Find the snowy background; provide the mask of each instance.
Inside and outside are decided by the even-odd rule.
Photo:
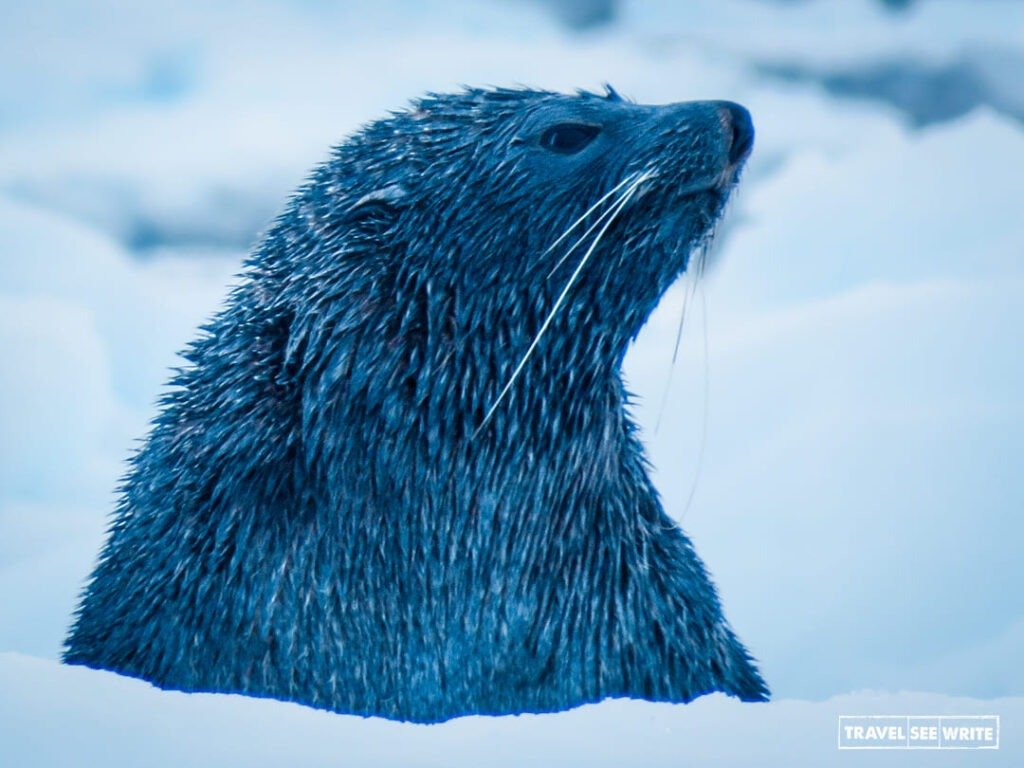
[[[861,0],[481,0],[417,2],[42,2],[0,1],[0,548],[0,761],[5,765],[281,764],[314,765],[721,764],[820,765],[835,762],[836,714],[1002,714],[1002,749],[997,753],[841,753],[859,763],[1021,765],[1024,755],[1024,280],[1024,3],[1017,0],[922,0],[910,4]],[[640,102],[729,97],[751,108],[758,133],[755,152],[704,282],[683,282],[669,294],[631,352],[626,367],[667,508],[689,532],[720,587],[727,615],[762,666],[776,701],[746,706],[717,695],[684,707],[613,701],[554,716],[467,719],[429,728],[335,716],[276,702],[167,693],[110,674],[60,666],[55,661],[78,592],[98,552],[124,459],[145,430],[168,370],[198,324],[216,310],[246,250],[314,163],[356,127],[422,92],[475,84],[598,88],[606,81]],[[684,302],[687,317],[678,362],[671,366],[673,344]]]

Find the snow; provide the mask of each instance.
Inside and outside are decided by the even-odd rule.
[[[140,681],[13,654],[0,654],[0,740],[10,764],[25,768],[93,765],[200,766],[339,766],[491,766],[554,765],[570,767],[715,765],[748,766],[754,754],[759,765],[783,767],[833,765],[838,754],[853,763],[934,766],[944,756],[943,764],[971,764],[956,757],[983,757],[987,766],[1019,765],[1020,749],[1013,744],[1014,724],[1024,716],[1024,699],[973,700],[932,694],[862,692],[818,702],[780,700],[768,705],[745,705],[718,694],[683,707],[617,699],[552,715],[460,718],[441,725],[420,726],[318,712],[291,704],[234,696],[161,692]],[[937,754],[929,751],[887,753],[837,752],[838,715],[903,714],[909,712],[933,715],[968,714],[1000,715],[1003,731],[1000,751]]]
[[[1003,714],[1006,740],[991,764],[1021,764],[1013,723],[1024,714],[1024,597],[1022,583],[1024,392],[1024,263],[1022,81],[1024,3],[924,0],[902,15],[885,12],[874,2],[773,3],[750,0],[623,2],[613,24],[572,34],[534,2],[381,2],[372,9],[314,2],[147,3],[95,2],[4,5],[0,26],[0,449],[0,740],[5,761],[15,765],[270,763],[341,764],[744,764],[753,752],[768,766],[832,763],[837,714]],[[142,435],[176,354],[219,305],[244,253],[310,167],[357,126],[425,90],[481,83],[598,88],[606,80],[641,102],[728,97],[750,106],[758,131],[756,150],[704,280],[689,301],[679,359],[670,373],[672,348],[689,280],[672,289],[630,353],[626,369],[665,504],[690,534],[719,586],[729,620],[758,658],[778,699],[753,707],[714,695],[685,707],[614,701],[551,716],[463,719],[445,726],[421,727],[334,716],[286,704],[237,697],[167,693],[115,675],[59,666],[55,660],[76,596],[98,552],[124,459]],[[835,72],[862,74],[895,60],[920,73],[962,64],[983,71],[969,96],[980,108],[923,122],[881,88],[851,98],[824,83]],[[934,764],[927,753],[890,755],[904,764]],[[804,73],[794,80],[770,74],[783,64]]]

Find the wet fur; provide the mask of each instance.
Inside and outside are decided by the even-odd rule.
[[[619,371],[625,351],[667,287],[686,269],[690,253],[705,242],[736,177],[723,171],[722,121],[713,103],[645,107],[608,96],[515,90],[470,90],[456,95],[432,95],[352,136],[315,172],[250,257],[239,285],[188,351],[143,448],[133,457],[108,539],[66,642],[65,661],[141,677],[165,688],[268,696],[341,712],[431,723],[467,713],[551,712],[612,696],[683,702],[714,690],[760,701],[768,690],[722,614],[716,592],[689,540],[665,513],[650,480]],[[584,227],[548,253],[555,239],[628,173],[656,170],[609,228],[506,396],[485,420],[591,242],[558,264]],[[535,143],[543,126],[567,120],[602,124],[596,145],[570,157],[555,156]]]

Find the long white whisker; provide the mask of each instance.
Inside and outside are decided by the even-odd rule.
[[[599,199],[585,212],[558,238],[546,249],[543,255],[550,253],[597,208],[616,192],[623,187],[635,180],[641,172],[637,172],[626,177]]]
[[[614,209],[614,214],[609,217],[570,277],[557,299],[554,306],[547,316],[541,327],[514,371],[483,419],[481,423],[474,432],[474,438],[487,423],[507,394],[520,374],[559,310],[570,290],[608,229],[636,192],[637,186],[633,186],[629,192],[617,203]]]
[[[550,279],[561,266],[576,249],[580,245],[584,242],[588,235],[596,229],[609,216],[613,215],[616,211],[616,207],[624,197],[631,194],[641,183],[653,176],[653,173],[648,171],[637,177],[619,199],[614,202],[610,208],[599,216],[577,240],[552,268],[545,279]]]
[[[701,303],[704,344],[704,399],[701,432],[701,440],[695,473],[685,507],[680,517],[681,521],[689,511],[693,501],[701,474],[705,456],[707,443],[709,420],[709,403],[710,381],[708,343],[708,326],[706,300],[702,283],[701,286]]]
[[[682,307],[676,334],[668,377],[662,394],[654,429],[654,435],[658,434],[670,392],[674,370],[676,365],[689,303],[693,294],[684,285]]]

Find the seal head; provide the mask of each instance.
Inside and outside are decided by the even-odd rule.
[[[663,294],[710,235],[751,146],[753,131],[745,109],[722,101],[642,107],[609,92],[605,95],[481,89],[426,97],[343,142],[302,187],[248,260],[240,285],[187,351],[144,447],[133,457],[110,533],[66,643],[65,661],[120,672],[178,690],[235,692],[283,699],[341,712],[431,723],[464,714],[555,711],[613,696],[680,702],[714,691],[761,701],[768,689],[724,618],[713,585],[687,537],[666,515],[649,478],[619,369],[627,348]]]

